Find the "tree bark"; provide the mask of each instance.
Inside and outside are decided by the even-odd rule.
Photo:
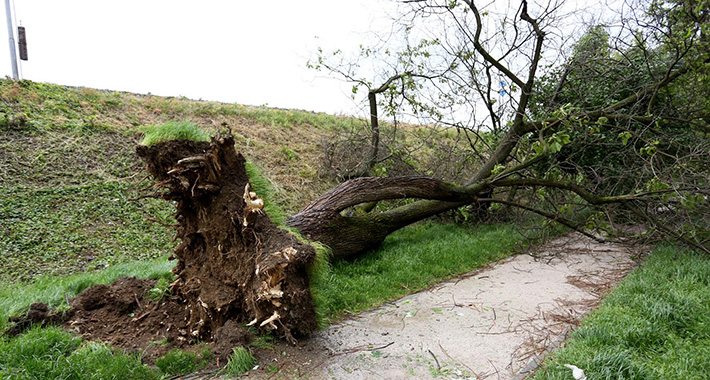
[[[407,176],[403,177],[366,177],[354,179],[343,183],[330,190],[298,213],[288,218],[287,225],[298,229],[307,239],[321,242],[331,248],[333,259],[349,259],[379,246],[389,234],[407,225],[458,207],[475,202],[478,192],[483,191],[483,187],[466,188],[449,184],[433,178],[421,176]],[[364,212],[357,210],[344,216],[343,210],[364,203],[403,198],[417,198],[426,200],[406,205],[384,212]]]
[[[367,172],[371,173],[377,161],[379,153],[379,143],[380,133],[376,93],[371,91],[368,94],[368,98],[370,110],[371,132],[371,146],[370,153],[367,164]]]

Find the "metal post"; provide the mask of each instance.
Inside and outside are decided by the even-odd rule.
[[[12,69],[13,79],[19,79],[19,75],[15,44],[14,33],[11,10],[10,5],[10,0],[5,0],[5,4],[7,21],[8,34],[9,38],[10,54]]]

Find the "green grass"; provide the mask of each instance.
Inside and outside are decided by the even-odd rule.
[[[257,362],[256,358],[244,347],[238,347],[233,349],[233,351],[229,358],[228,362],[220,372],[221,374],[234,375],[240,375],[252,369]]]
[[[265,350],[270,350],[274,348],[274,344],[275,338],[270,334],[263,334],[256,337],[250,344],[252,347]]]
[[[288,127],[309,125],[330,130],[344,130],[363,123],[360,119],[299,110],[276,109],[265,106],[248,106],[171,97],[143,96],[120,92],[68,87],[47,83],[40,83],[27,80],[15,81],[0,78],[0,128],[29,131],[34,133],[55,130],[64,130],[82,132],[117,130],[126,130],[153,123],[145,123],[149,119],[166,121],[172,119],[189,117],[202,118],[214,118],[218,117],[243,118],[267,125],[282,127]]]
[[[151,300],[157,302],[162,300],[162,299],[171,295],[170,284],[175,280],[175,276],[170,276],[166,275],[159,278],[154,287],[150,289],[146,292],[146,297]]]
[[[168,202],[152,199],[131,202],[128,198],[138,193],[127,184],[118,182],[99,183],[95,182],[80,186],[32,187],[0,187],[0,250],[3,254],[3,263],[0,267],[0,280],[15,282],[19,280],[26,280],[45,274],[55,275],[72,273],[81,270],[96,270],[130,260],[155,258],[168,254],[174,245],[170,240],[173,233],[169,228],[147,219],[151,218],[167,223],[173,222],[173,207]]]
[[[4,164],[0,168],[1,186],[27,187],[83,185],[93,182],[114,182],[119,181],[129,183],[137,182],[140,177],[134,175],[140,170],[142,165],[134,151],[138,141],[137,137],[130,137],[114,132],[98,132],[86,133],[60,130],[33,134],[25,132],[7,131],[0,129],[0,158]]]
[[[693,253],[680,247],[666,246],[655,249],[643,265],[630,274],[604,301],[599,309],[586,319],[562,349],[558,350],[536,375],[535,380],[571,379],[571,372],[561,365],[567,363],[573,364],[583,369],[589,379],[600,380],[635,379],[644,380],[707,379],[710,372],[710,256]]]
[[[155,361],[155,369],[142,364],[140,355],[116,350],[105,344],[96,342],[82,342],[82,339],[58,327],[37,328],[33,327],[17,337],[13,338],[0,337],[0,379],[31,380],[59,379],[66,380],[82,380],[165,379],[173,376],[195,372],[208,365],[211,354],[210,350],[205,348],[198,353],[176,350],[171,351]]]
[[[502,225],[483,225],[475,227],[452,224],[427,223],[413,225],[392,234],[386,239],[381,248],[353,262],[339,262],[329,265],[325,261],[317,264],[321,267],[311,275],[311,288],[321,325],[341,318],[348,313],[356,313],[426,288],[438,282],[478,268],[483,265],[510,255],[521,240],[513,227]]]
[[[196,372],[208,365],[211,354],[210,350],[206,348],[199,354],[193,352],[189,352],[182,350],[172,350],[162,357],[156,360],[155,364],[162,373],[172,376],[177,375],[183,375]]]
[[[160,124],[146,126],[143,130],[144,136],[141,142],[142,145],[150,146],[155,144],[172,140],[183,139],[195,141],[209,141],[210,137],[208,133],[194,122],[189,120],[183,120],[179,121],[170,121]]]
[[[282,227],[284,226],[287,215],[277,201],[277,193],[275,189],[275,185],[264,176],[260,167],[253,163],[247,161],[245,167],[252,187],[252,191],[256,192],[260,198],[264,199],[264,211],[276,225]]]
[[[107,345],[91,342],[81,345],[81,339],[57,327],[43,328],[33,328],[13,339],[0,338],[0,378],[20,380],[61,379],[69,380],[154,379],[158,378],[158,374],[154,371],[141,364],[141,359],[138,355],[115,352]]]

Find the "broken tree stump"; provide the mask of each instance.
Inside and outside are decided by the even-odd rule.
[[[262,210],[263,201],[250,187],[243,156],[236,151],[233,137],[217,135],[209,143],[175,139],[148,147],[139,145],[137,152],[160,190],[154,197],[176,202],[177,238],[181,241],[171,258],[178,260],[173,272],[178,276],[171,288],[173,294],[183,299],[189,314],[189,335],[195,339],[210,340],[215,331],[229,320],[245,323],[265,331],[275,330],[279,335],[295,344],[295,337],[310,334],[317,326],[306,270],[315,258],[315,250],[309,245],[302,243],[290,233],[277,227]]]

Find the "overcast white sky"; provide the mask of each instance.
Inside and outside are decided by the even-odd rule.
[[[367,31],[386,18],[380,13],[386,2],[374,0],[356,0],[344,1],[322,0],[221,1],[217,0],[190,1],[176,0],[13,0],[16,22],[27,29],[29,61],[21,61],[21,78],[36,81],[86,87],[248,104],[352,114],[358,110],[349,96],[351,86],[308,69],[305,63],[319,45],[325,48],[356,48]],[[11,76],[7,27],[4,21],[0,31],[0,76]],[[5,22],[4,4],[2,18]]]
[[[364,115],[364,98],[357,104],[350,98],[352,85],[306,68],[307,58],[312,58],[319,46],[328,51],[343,49],[346,57],[362,43],[372,45],[373,32],[389,30],[394,2],[390,0],[300,0],[241,1],[215,0],[10,0],[16,23],[26,27],[29,61],[21,61],[21,77],[34,81],[167,96],[185,96],[189,98],[325,112],[333,114]],[[5,21],[0,29],[0,76],[11,76],[7,27]],[[519,0],[484,0],[484,8],[516,10],[519,6]],[[615,1],[589,2],[568,0],[562,2],[569,11]],[[571,17],[558,21],[569,36],[580,33]],[[3,0],[2,19],[6,20]]]

